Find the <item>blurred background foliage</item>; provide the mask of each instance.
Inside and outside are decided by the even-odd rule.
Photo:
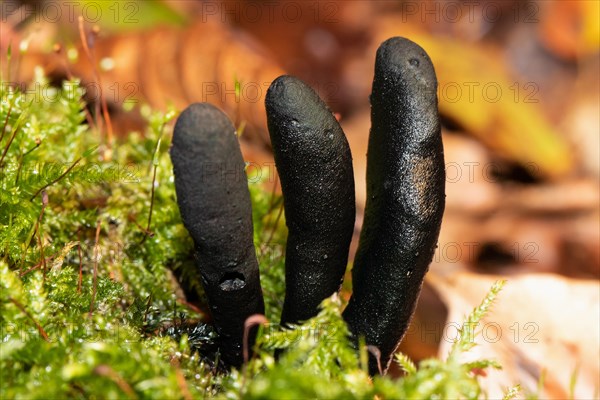
[[[268,138],[263,100],[270,81],[282,73],[296,74],[315,88],[339,117],[353,151],[357,193],[357,234],[360,230],[365,199],[366,144],[369,127],[369,97],[376,47],[389,36],[403,35],[420,44],[433,59],[439,82],[438,94],[447,169],[447,208],[438,247],[413,324],[401,348],[417,361],[447,351],[446,328],[467,312],[499,276],[508,277],[506,312],[487,322],[500,326],[500,347],[482,349],[501,359],[505,371],[491,372],[484,387],[493,398],[501,395],[501,389],[519,381],[532,391],[540,383],[543,397],[598,397],[600,368],[596,355],[600,352],[598,279],[600,275],[600,184],[600,1],[520,1],[516,0],[446,1],[175,1],[5,1],[1,4],[0,46],[2,79],[21,86],[35,81],[35,67],[42,67],[50,85],[61,87],[63,79],[81,78],[89,115],[96,124],[93,131],[102,138],[97,145],[110,148],[119,159],[118,140],[135,140],[148,126],[147,107],[164,112],[181,110],[193,101],[209,101],[223,108],[242,131],[241,144],[245,158],[265,180],[263,188],[279,193]],[[283,242],[270,246],[273,237],[264,233],[257,238],[257,248],[269,254],[281,279]],[[188,275],[187,301],[201,308],[202,293]],[[266,296],[270,314],[277,310],[281,288],[274,284]],[[264,230],[270,233],[281,203],[271,203],[264,194],[262,210],[275,211]],[[112,121],[113,139],[102,117],[101,91]],[[83,47],[79,16],[91,51],[91,58]],[[177,254],[165,245],[160,256]],[[144,155],[152,158],[152,143],[148,142]],[[344,287],[342,298],[347,299],[349,287]]]

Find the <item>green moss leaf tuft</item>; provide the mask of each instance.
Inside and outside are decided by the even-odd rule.
[[[203,398],[208,397],[243,398],[481,398],[481,387],[473,370],[499,366],[490,359],[461,364],[460,355],[474,346],[472,326],[477,326],[502,286],[497,284],[479,307],[468,317],[447,360],[428,359],[417,366],[403,354],[395,358],[407,374],[404,378],[378,377],[371,379],[366,372],[366,347],[353,348],[347,327],[341,316],[342,302],[336,295],[324,301],[319,315],[289,330],[271,322],[260,328],[254,357],[242,370],[222,371],[213,344],[214,332],[207,326],[203,293],[193,258],[193,244],[179,217],[168,150],[175,112],[147,114],[148,128],[144,133],[134,132],[108,147],[100,133],[89,127],[79,81],[65,81],[60,88],[51,87],[40,73],[32,86],[23,91],[3,83],[0,87],[0,398]],[[250,183],[256,244],[268,321],[278,321],[284,297],[284,266],[286,231],[281,198],[264,190],[262,183]],[[507,399],[516,396],[517,387],[508,390]]]

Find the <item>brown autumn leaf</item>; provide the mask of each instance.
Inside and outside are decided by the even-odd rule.
[[[546,17],[540,19],[539,34],[542,41],[549,50],[565,59],[570,59],[596,53],[600,46],[600,20],[598,16],[600,12],[600,1],[566,1],[538,2]]]
[[[578,280],[565,278],[551,274],[525,274],[520,276],[510,277],[492,310],[476,329],[479,335],[476,341],[478,345],[467,354],[470,360],[485,358],[496,359],[504,368],[499,371],[487,371],[488,377],[480,381],[490,398],[501,398],[507,387],[520,383],[525,391],[533,393],[538,392],[538,383],[543,382],[539,398],[563,399],[568,398],[597,398],[600,388],[600,363],[598,357],[600,350],[600,292],[597,281]],[[463,272],[445,276],[437,270],[428,275],[427,280],[443,299],[449,311],[439,355],[444,358],[449,350],[457,328],[467,315],[482,299],[499,276],[481,275]]]
[[[245,127],[246,139],[264,147],[269,144],[264,107],[264,97],[271,81],[284,72],[258,44],[242,32],[234,30],[225,24],[209,19],[205,21],[198,21],[185,29],[173,27],[157,27],[153,29],[105,36],[102,32],[89,43],[98,73],[94,71],[92,63],[80,47],[76,63],[67,70],[64,52],[58,55],[48,55],[40,57],[39,53],[25,54],[21,64],[22,80],[27,81],[31,78],[34,65],[41,64],[51,76],[63,77],[70,74],[81,78],[88,92],[88,98],[98,101],[100,88],[107,102],[117,109],[126,102],[141,104],[148,103],[153,109],[164,110],[170,105],[179,110],[194,102],[209,102],[223,109],[232,119],[237,127]]]

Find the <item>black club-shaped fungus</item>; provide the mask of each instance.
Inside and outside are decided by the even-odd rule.
[[[281,76],[271,84],[265,99],[268,124],[274,155],[283,191],[286,220],[289,231],[286,252],[286,294],[281,320],[282,324],[304,321],[316,315],[320,302],[340,289],[347,262],[349,247],[353,231],[355,216],[355,205],[352,160],[348,143],[338,121],[313,89],[298,79],[290,76]]]
[[[364,222],[353,269],[353,294],[343,315],[355,339],[364,337],[367,344],[379,348],[380,359],[370,356],[369,369],[371,374],[385,371],[409,324],[438,239],[445,202],[445,180],[443,152],[437,103],[437,80],[431,61],[423,49],[409,40],[396,36],[384,42],[377,51],[371,101],[372,124],[367,155],[367,199]],[[343,132],[333,114],[313,90],[297,78],[282,76],[273,82],[266,96],[267,119],[276,163],[281,180],[289,235],[286,251],[286,294],[282,316],[282,324],[295,323],[316,316],[320,302],[338,290],[346,267],[355,214],[354,185],[350,150]],[[237,366],[241,365],[244,323],[250,315],[264,313],[264,308],[254,248],[250,201],[243,161],[233,126],[225,114],[209,104],[194,104],[182,113],[176,124],[171,151],[179,206],[184,223],[194,240],[197,264],[209,302],[225,364]]]
[[[380,350],[382,370],[386,370],[391,358],[407,328],[415,307],[425,274],[432,259],[439,234],[445,202],[445,177],[443,152],[437,104],[437,80],[431,60],[422,48],[409,40],[397,36],[384,42],[377,51],[371,101],[372,110],[371,115],[372,124],[367,155],[367,201],[359,245],[353,267],[353,294],[343,315],[355,337],[364,336],[368,345],[376,346]],[[369,367],[371,374],[379,372],[377,360],[370,356]]]
[[[181,215],[185,226],[194,240],[196,263],[207,297],[215,327],[219,335],[219,343],[223,361],[229,365],[238,366],[242,365],[243,334],[245,321],[251,314],[264,314],[264,304],[260,285],[258,265],[253,244],[253,226],[251,214],[251,205],[244,163],[233,125],[223,112],[208,103],[193,104],[183,111],[175,125],[172,147],[170,153],[174,170],[176,193]]]

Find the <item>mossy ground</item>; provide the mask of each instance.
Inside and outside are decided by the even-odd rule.
[[[377,377],[371,380],[366,372],[367,348],[354,351],[348,339],[348,330],[339,313],[343,305],[337,295],[325,301],[320,314],[296,329],[283,331],[275,324],[265,324],[259,331],[254,358],[242,369],[226,373],[216,368],[211,347],[211,332],[201,323],[205,317],[200,309],[185,302],[175,276],[186,283],[184,290],[202,299],[202,290],[193,269],[192,242],[181,222],[176,201],[168,149],[173,112],[164,115],[147,112],[148,128],[143,134],[133,133],[107,147],[106,139],[85,110],[78,81],[65,81],[60,89],[51,88],[40,75],[35,89],[20,91],[2,83],[0,110],[0,329],[0,398],[202,398],[206,397],[247,398],[475,398],[483,396],[474,369],[499,366],[490,361],[462,364],[458,355],[473,346],[473,334],[467,328],[482,317],[501,288],[499,283],[468,319],[460,339],[446,360],[431,359],[414,366],[408,358],[399,355],[396,360],[407,373],[404,378]],[[256,185],[250,185],[254,211],[255,235],[268,321],[278,321],[284,290],[283,264],[285,236],[283,218],[278,218],[281,201]],[[288,349],[276,362],[273,353],[277,348]]]

